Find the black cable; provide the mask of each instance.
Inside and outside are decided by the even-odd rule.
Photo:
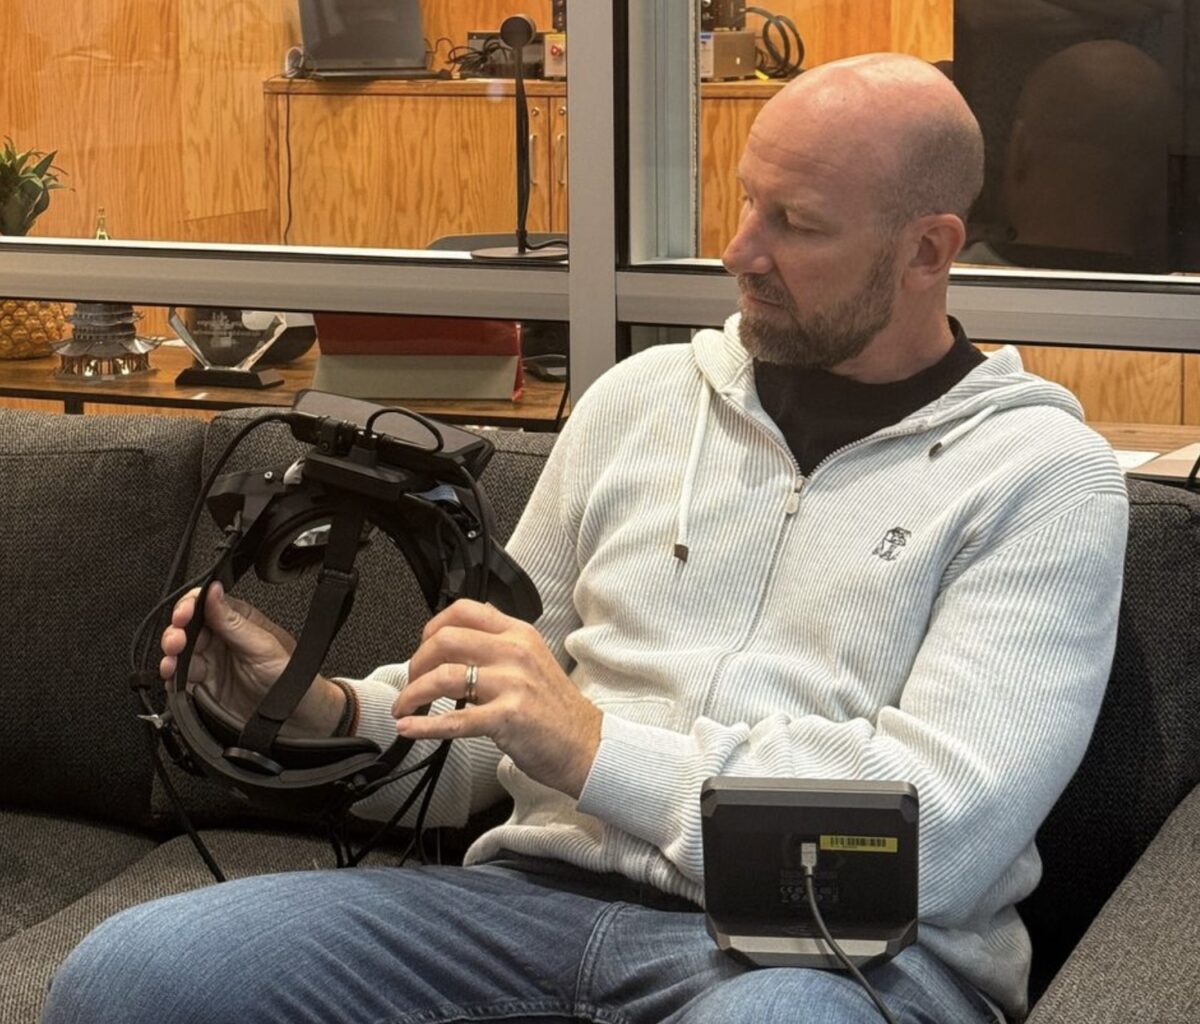
[[[756,15],[764,19],[759,39],[758,70],[770,79],[793,79],[803,71],[802,65],[805,55],[803,40],[793,20],[787,16],[775,14],[761,7],[747,6],[746,13]],[[772,37],[772,30],[779,35],[778,44]]]
[[[386,407],[378,409],[369,416],[364,426],[365,432],[370,435],[375,434],[374,423],[381,416],[392,413],[400,415],[416,421],[430,433],[434,439],[434,446],[417,450],[432,454],[440,452],[444,449],[444,439],[434,423],[426,417],[414,411],[401,407]],[[394,435],[383,434],[377,436],[394,437]],[[401,443],[409,444],[403,440]]]
[[[569,377],[569,372],[567,379],[564,383],[562,393],[555,416],[552,429],[554,433],[560,432],[562,427],[563,416],[570,392]]]
[[[457,67],[459,77],[493,77],[497,69],[492,58],[497,51],[507,49],[497,35],[485,40],[481,48],[466,46],[455,47],[449,51],[446,60],[447,64]]]
[[[448,44],[447,54],[452,53],[455,49],[455,43],[450,37],[442,36],[437,39],[433,44],[430,61],[430,66],[438,60],[438,53],[443,42]],[[447,64],[449,62],[447,57]]]
[[[162,760],[154,736],[150,735],[151,754],[155,771],[161,781],[170,803],[187,835],[217,883],[226,882],[226,877],[191,821],[184,807],[182,799],[178,793]]]
[[[829,931],[818,906],[813,885],[813,868],[811,864],[803,864],[805,889],[810,911],[823,939],[843,966],[859,983],[867,993],[884,1019],[889,1024],[896,1024],[896,1021],[872,985],[846,955]]]
[[[282,245],[289,245],[288,237],[293,221],[293,168],[291,134],[291,80],[285,90],[285,126],[284,131],[286,162],[286,173],[285,190],[286,212],[285,224],[282,234]]]

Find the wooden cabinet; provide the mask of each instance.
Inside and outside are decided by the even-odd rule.
[[[278,241],[285,244],[420,249],[443,235],[513,232],[516,224],[515,113],[511,82],[501,81],[340,83],[276,79],[265,83],[272,210],[277,211]],[[532,232],[565,230],[565,89],[560,83],[529,83],[530,126],[528,140],[532,185],[527,225]]]
[[[702,86],[700,137],[700,184],[701,217],[700,256],[717,259],[736,231],[741,203],[741,193],[737,178],[737,166],[752,123],[760,110],[780,86],[776,83],[710,83]]]

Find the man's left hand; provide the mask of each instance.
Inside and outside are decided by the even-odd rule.
[[[602,712],[577,690],[534,627],[489,605],[463,599],[458,601],[431,619],[423,631],[422,642],[409,662],[409,682],[393,705],[399,735],[412,739],[488,736],[532,779],[578,799],[600,744]],[[417,716],[414,712],[442,696],[458,701],[471,696],[467,689],[470,666],[475,666],[474,704],[438,715]]]

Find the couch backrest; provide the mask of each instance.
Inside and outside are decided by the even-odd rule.
[[[359,677],[381,664],[406,660],[415,648],[430,613],[405,560],[391,542],[379,535],[355,562],[360,578],[352,611],[336,638],[325,663],[330,673]],[[554,435],[488,429],[485,434],[496,450],[480,481],[495,512],[498,539],[505,541],[513,530],[554,441]],[[234,591],[293,632],[301,627],[315,585],[309,575],[293,583],[268,586],[248,572]],[[227,472],[284,467],[309,448],[295,441],[284,425],[270,422],[249,435],[224,467]],[[264,811],[238,803],[216,785],[177,773],[173,774],[196,824],[227,823],[245,818],[262,819]],[[204,448],[205,477],[238,431],[264,410],[236,410],[217,417],[209,425]],[[214,561],[218,533],[207,513],[201,521],[191,555],[189,571],[194,574]],[[156,813],[169,820],[171,810],[156,785],[154,805]]]
[[[80,416],[0,410],[0,805],[70,812],[130,824],[145,819],[150,793],[151,768],[143,728],[136,719],[129,681],[129,645],[136,626],[156,601],[198,485],[203,423],[172,417]]]
[[[1180,800],[1200,782],[1200,496],[1183,490],[1130,479],[1130,529],[1116,650],[1109,686],[1090,745],[1079,770],[1039,832],[1038,843],[1044,866],[1043,882],[1020,909],[1033,938],[1034,958],[1031,998],[1036,1000],[1098,911]]]

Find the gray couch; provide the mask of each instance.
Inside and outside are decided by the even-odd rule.
[[[57,963],[92,926],[122,907],[157,895],[208,884],[210,876],[173,817],[156,781],[128,687],[129,639],[154,600],[206,468],[252,413],[241,411],[220,416],[210,425],[169,417],[62,416],[0,410],[0,838],[0,1024],[33,1024]],[[1200,630],[1200,500],[1180,491],[1135,482],[1127,587],[1112,683],[1087,760],[1042,831],[1045,881],[1023,908],[1036,949],[1034,1024],[1200,1021],[1200,687]],[[229,876],[333,864],[327,842],[291,821],[267,819],[201,781],[176,774],[194,818]],[[354,612],[337,640],[329,663],[349,674],[407,656],[426,616],[408,569],[390,545],[376,545],[362,561],[363,580]],[[510,532],[553,438],[494,431],[497,453],[483,478],[505,537]],[[282,428],[272,425],[254,433],[229,468],[278,465],[299,449]],[[248,585],[241,592],[294,629],[307,597],[307,590]],[[193,566],[205,563],[214,534],[206,528],[197,540]],[[460,852],[467,836],[447,834],[443,848]]]

